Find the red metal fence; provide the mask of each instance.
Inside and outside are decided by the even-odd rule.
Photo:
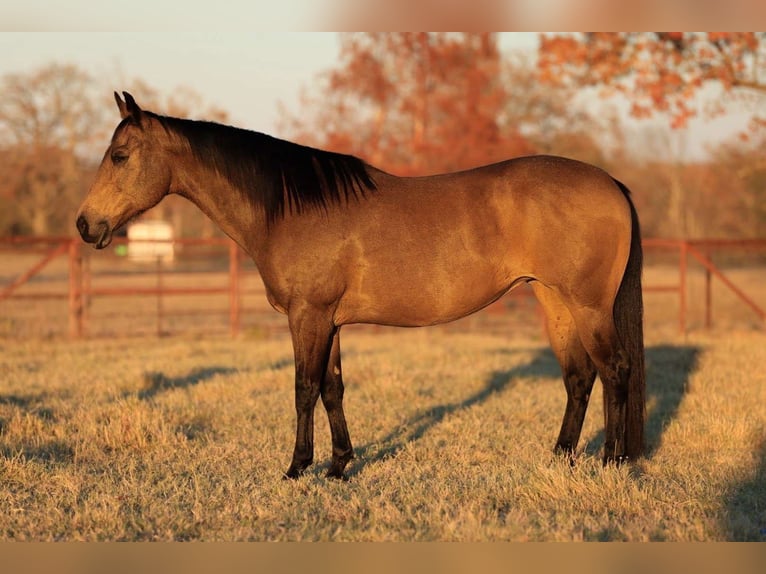
[[[766,312],[763,305],[757,302],[733,281],[729,277],[720,266],[713,263],[713,253],[725,253],[730,258],[742,259],[743,255],[752,262],[760,257],[762,263],[766,248],[766,239],[736,240],[720,239],[680,240],[650,239],[643,240],[644,253],[661,250],[676,252],[678,257],[678,283],[669,285],[644,285],[644,292],[676,292],[679,300],[678,311],[679,332],[686,332],[687,328],[689,262],[690,258],[700,264],[704,269],[704,327],[710,329],[713,323],[712,317],[713,301],[712,290],[713,278],[717,279],[744,305],[752,311],[762,324],[766,324]]]
[[[15,305],[54,303],[60,309],[62,300],[67,300],[68,335],[72,338],[92,336],[93,313],[97,302],[104,300],[119,300],[119,318],[114,319],[122,332],[131,332],[131,323],[140,315],[137,302],[141,300],[142,314],[153,316],[157,335],[165,334],[167,318],[193,315],[226,316],[225,327],[231,336],[236,336],[242,331],[244,315],[249,312],[263,313],[258,318],[267,321],[265,291],[255,268],[234,243],[226,239],[185,239],[171,241],[179,254],[177,262],[168,263],[158,259],[151,263],[136,264],[116,255],[126,239],[114,239],[116,247],[91,258],[92,249],[76,238],[0,238],[0,257],[5,257],[0,274],[0,304]],[[647,294],[660,293],[676,297],[678,331],[686,332],[688,325],[690,261],[704,271],[702,302],[705,328],[713,325],[713,282],[717,281],[764,326],[766,322],[765,304],[733,279],[714,258],[737,259],[741,265],[763,264],[766,259],[766,240],[686,240],[644,239],[645,256],[652,256],[673,270],[668,281],[667,273],[659,278],[645,277],[644,288]],[[488,313],[497,314],[508,308],[508,297],[490,306]],[[170,305],[170,300],[193,299],[189,304]],[[58,270],[42,281],[43,273],[56,265]],[[530,290],[518,290],[513,293],[524,298],[532,294]],[[214,299],[224,305],[217,307],[207,303]],[[44,322],[46,311],[40,310],[38,319]],[[277,328],[272,320],[266,331]],[[201,319],[207,328],[209,319]]]
[[[225,296],[228,300],[227,314],[230,334],[237,335],[240,323],[240,300],[244,293],[241,285],[242,259],[239,248],[231,241],[224,239],[185,239],[172,241],[174,248],[189,252],[207,250],[200,258],[215,261],[228,260],[228,277],[224,272],[223,281],[217,280],[209,284],[194,284],[194,280],[181,285],[174,285],[167,279],[174,265],[157,258],[149,263],[130,264],[124,255],[118,256],[121,246],[128,242],[123,238],[114,238],[114,249],[106,250],[101,257],[91,257],[92,249],[77,239],[65,238],[0,238],[0,254],[23,260],[21,264],[30,266],[5,285],[0,279],[0,302],[12,300],[22,304],[67,300],[68,334],[70,338],[80,338],[88,335],[91,311],[95,301],[108,300],[121,300],[122,324],[129,323],[134,316],[135,301],[154,302],[153,308],[148,309],[154,316],[157,335],[163,334],[165,320],[172,315],[203,315],[212,311],[202,302],[184,309],[168,309],[166,304],[169,299],[178,296],[199,296],[208,299],[212,296]],[[21,289],[25,285],[42,278],[43,271],[57,263],[61,266],[63,259],[67,265],[49,273],[54,280],[39,281],[36,289]],[[221,277],[220,268],[210,275]],[[129,332],[131,327],[127,326],[122,330]],[[140,277],[141,281],[131,281],[136,277]],[[143,305],[143,312],[147,312],[147,305]],[[95,266],[103,261],[104,265]]]

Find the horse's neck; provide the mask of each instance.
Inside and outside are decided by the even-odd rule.
[[[174,184],[171,188],[171,192],[181,195],[193,203],[227,235],[242,247],[252,256],[258,251],[266,233],[263,214],[260,207],[244,198],[242,192],[221,175],[208,173],[202,167],[177,170],[181,173],[174,180]]]

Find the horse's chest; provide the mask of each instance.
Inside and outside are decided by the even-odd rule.
[[[266,296],[269,303],[274,309],[283,314],[287,314],[287,309],[285,305],[280,302],[274,292],[267,288],[266,289]]]

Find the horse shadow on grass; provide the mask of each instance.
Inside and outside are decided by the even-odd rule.
[[[219,375],[225,376],[250,371],[246,369],[222,366],[208,366],[195,369],[185,375],[174,377],[170,377],[160,371],[150,371],[143,374],[144,387],[138,392],[138,398],[142,400],[149,400],[162,393],[177,389],[189,388],[205,382]],[[293,364],[292,357],[279,359],[268,363],[260,370],[279,370]],[[130,392],[125,394],[134,394]]]
[[[50,464],[72,462],[74,455],[74,451],[70,445],[63,441],[57,440],[43,441],[30,439],[18,441],[0,445],[0,459],[19,459],[29,462],[36,462]],[[26,415],[32,416],[43,421],[43,424],[54,424],[58,419],[58,414],[55,409],[48,406],[48,401],[51,397],[47,392],[32,394],[0,394],[0,405],[7,405],[20,410]],[[4,433],[9,422],[0,416],[0,438]]]
[[[647,417],[645,429],[647,456],[651,456],[661,443],[664,430],[671,421],[676,418],[679,407],[689,387],[690,377],[697,369],[702,349],[694,345],[670,345],[664,344],[651,347],[646,350],[647,401],[655,402]]]
[[[169,377],[161,372],[148,372],[144,373],[144,388],[138,392],[138,398],[142,400],[149,400],[161,393],[177,389],[182,389],[192,387],[211,379],[218,375],[228,375],[240,372],[239,369],[228,367],[215,366],[195,369],[185,375],[176,377]]]
[[[540,351],[529,363],[508,370],[492,372],[482,389],[459,402],[437,405],[417,414],[382,438],[355,448],[356,457],[355,462],[347,473],[351,477],[361,473],[367,464],[395,456],[408,443],[419,440],[430,430],[442,422],[448,415],[483,403],[498,393],[514,387],[519,379],[530,377],[546,377],[557,376],[560,371],[555,358],[550,351]],[[519,351],[502,351],[511,354]]]
[[[723,517],[721,526],[727,541],[742,542],[766,541],[766,432],[762,432],[759,442],[757,468],[748,480],[733,484],[727,491],[731,493],[726,497],[725,504],[726,511]]]
[[[557,360],[549,348],[541,348],[529,363],[506,370],[493,372],[488,378],[484,387],[476,393],[459,402],[439,405],[419,413],[402,425],[381,438],[357,448],[355,464],[347,471],[350,477],[362,472],[367,464],[394,456],[410,442],[416,441],[442,422],[448,415],[482,403],[498,393],[513,388],[520,378],[559,378],[561,374]],[[676,415],[688,387],[690,375],[695,371],[700,350],[697,346],[658,345],[646,349],[647,385],[647,400],[654,404],[648,415],[645,433],[647,445],[647,456],[651,456],[661,442],[663,430]],[[604,439],[603,430],[586,445],[585,453],[594,455],[600,452]],[[504,351],[510,354],[518,351]]]

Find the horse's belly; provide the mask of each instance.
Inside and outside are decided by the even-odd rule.
[[[335,313],[335,324],[354,323],[369,323],[394,326],[411,327],[433,325],[459,319],[481,309],[496,300],[518,282],[518,278],[502,279],[482,273],[464,274],[450,273],[448,279],[442,278],[418,280],[403,273],[396,273],[374,285],[367,284],[367,288],[348,291],[341,299]]]

